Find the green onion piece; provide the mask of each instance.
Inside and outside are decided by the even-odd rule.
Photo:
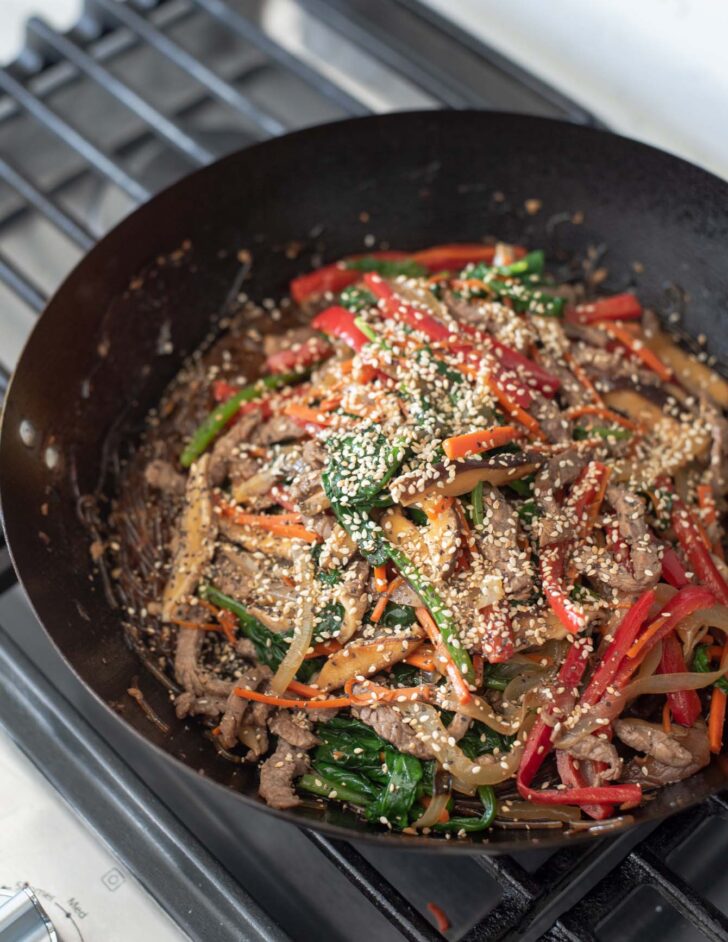
[[[471,497],[472,519],[473,525],[477,527],[483,523],[484,516],[483,497],[483,481],[479,481],[472,490]]]
[[[422,277],[427,274],[427,269],[417,262],[411,259],[381,259],[371,256],[367,256],[356,259],[349,259],[344,262],[344,267],[350,270],[356,270],[364,272],[375,272],[385,277],[393,278],[400,276],[411,278]]]
[[[180,457],[180,462],[183,467],[189,467],[201,455],[235,415],[241,404],[258,399],[266,392],[299,382],[310,374],[311,368],[305,370],[269,375],[261,378],[255,383],[243,388],[229,399],[216,407],[198,427],[187,444]]]
[[[474,832],[481,831],[491,826],[497,813],[498,804],[493,786],[481,786],[477,789],[484,809],[481,818],[469,817],[451,817],[448,822],[433,825],[433,830],[440,831],[455,832],[459,831]]]
[[[445,603],[430,581],[426,578],[402,550],[389,543],[389,558],[401,574],[420,597],[431,614],[442,636],[443,642],[467,683],[473,685],[475,681],[474,668],[468,652],[462,647],[458,634],[457,626]]]
[[[507,265],[501,266],[495,269],[499,274],[511,277],[521,277],[527,275],[542,275],[544,268],[545,258],[543,250],[536,250],[529,253],[523,258]]]

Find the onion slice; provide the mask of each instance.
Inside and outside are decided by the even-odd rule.
[[[299,606],[293,632],[293,641],[270,683],[271,690],[278,695],[282,694],[287,688],[299,669],[311,644],[314,630],[313,599],[315,589],[313,564],[310,552],[307,548],[294,552],[294,569],[299,601]]]
[[[494,785],[513,777],[519,767],[525,742],[525,734],[520,737],[516,746],[505,756],[496,758],[490,755],[481,756],[478,760],[470,760],[456,744],[451,743],[449,733],[442,723],[438,710],[429,704],[410,702],[397,705],[401,712],[411,719],[411,727],[418,737],[430,747],[440,765],[448,771],[457,779],[470,786]]]

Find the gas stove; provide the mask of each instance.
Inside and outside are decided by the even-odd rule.
[[[659,826],[559,851],[504,857],[447,858],[334,841],[253,812],[237,823],[234,842],[224,822],[197,804],[167,764],[150,751],[142,766],[130,737],[77,683],[39,626],[14,578],[4,547],[0,551],[0,938],[3,934],[3,899],[38,922],[38,938],[108,942],[118,939],[280,940],[290,938],[433,940],[440,937],[426,906],[434,901],[449,915],[448,939],[614,940],[647,937],[728,939],[728,878],[722,863],[728,842],[724,801],[717,797]],[[494,107],[598,124],[594,117],[417,0],[87,0],[80,20],[66,35],[35,18],[28,22],[26,48],[0,75],[0,355],[5,381],[44,301],[87,248],[139,203],[186,172],[264,137],[342,117],[396,109],[451,107]]]

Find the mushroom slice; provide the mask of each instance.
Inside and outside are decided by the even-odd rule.
[[[212,497],[209,485],[209,470],[210,456],[206,453],[192,467],[186,484],[184,512],[182,516],[176,550],[172,563],[170,577],[165,587],[162,608],[163,619],[168,622],[173,618],[188,596],[194,592],[206,567],[213,557],[217,532],[217,520],[213,510]]]
[[[315,681],[317,687],[324,692],[340,688],[349,680],[358,676],[368,677],[401,661],[415,650],[422,641],[422,634],[414,627],[408,631],[408,636],[382,636],[377,638],[353,642],[329,657]]]

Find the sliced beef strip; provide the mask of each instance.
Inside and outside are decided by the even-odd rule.
[[[607,490],[607,500],[616,512],[617,524],[621,537],[629,544],[631,568],[639,587],[637,591],[643,591],[655,584],[659,578],[661,570],[661,562],[659,549],[649,530],[646,520],[646,510],[644,502],[638,495],[619,485],[611,485]]]
[[[144,473],[145,481],[150,487],[176,497],[181,497],[185,492],[185,477],[169,462],[160,458],[151,460],[146,466]]]
[[[640,578],[635,577],[624,564],[618,562],[602,548],[590,543],[583,543],[573,551],[571,560],[578,571],[596,585],[601,595],[606,598],[611,598],[616,590],[621,595],[638,595],[655,584],[659,578],[660,569],[649,570],[654,574],[648,577],[643,573]]]
[[[238,452],[239,446],[249,441],[252,434],[261,421],[262,415],[261,411],[257,409],[239,418],[231,428],[215,442],[211,454],[209,473],[211,483],[215,486],[221,485],[232,473],[233,467],[242,460],[246,465],[244,479],[248,477],[257,470],[258,462],[251,458],[242,459]]]
[[[501,575],[506,593],[516,599],[529,597],[533,590],[532,573],[527,555],[520,550],[518,543],[519,520],[516,512],[501,492],[499,488],[486,483],[483,489],[484,523],[485,532],[476,531],[476,542],[482,555]]]
[[[691,764],[693,757],[691,751],[678,741],[678,737],[667,733],[657,724],[634,718],[615,720],[614,727],[615,733],[625,744],[638,751],[653,757],[663,765],[675,768],[683,768]]]
[[[285,809],[297,806],[301,800],[292,787],[294,780],[310,770],[310,761],[307,753],[280,738],[275,752],[261,765],[259,792],[269,806],[279,809]]]
[[[534,482],[534,496],[542,512],[539,538],[542,546],[555,542],[561,542],[571,538],[571,529],[564,521],[560,512],[558,496],[562,489],[575,481],[589,460],[589,454],[575,447],[569,447],[550,458],[539,471]]]
[[[292,328],[281,334],[267,333],[263,339],[263,351],[266,357],[271,356],[279,352],[299,346],[306,343],[307,341],[320,335],[310,327],[301,326]]]
[[[227,698],[219,696],[197,696],[191,691],[186,691],[175,698],[175,711],[178,718],[183,719],[189,716],[203,715],[215,719],[225,711]]]
[[[572,430],[573,424],[562,412],[554,399],[549,399],[535,390],[531,390],[533,402],[530,411],[537,420],[550,441],[556,443],[566,443],[572,441]]]
[[[223,544],[218,549],[211,570],[211,582],[224,594],[236,599],[243,600],[251,594],[260,575],[260,564],[253,554],[240,550],[229,544]]]
[[[622,771],[623,761],[619,756],[615,747],[611,742],[598,736],[587,735],[571,745],[568,750],[569,754],[580,761],[598,762],[607,764],[608,768],[598,773],[602,781],[613,781],[618,779]]]
[[[587,396],[587,392],[571,371],[550,354],[542,352],[540,356],[541,365],[560,381],[559,395],[565,400],[568,406],[575,407],[583,404]]]
[[[426,746],[405,721],[401,713],[393,706],[384,703],[380,703],[375,706],[365,706],[353,709],[352,714],[366,724],[373,728],[377,734],[403,752],[421,759],[428,759],[435,758],[434,753]]]
[[[227,749],[233,748],[238,742],[239,728],[250,702],[236,695],[233,689],[226,702],[224,712],[219,725],[220,730],[219,739],[222,746]],[[258,690],[263,683],[268,681],[272,675],[271,669],[264,665],[260,665],[246,670],[236,682],[235,686],[251,690]]]
[[[275,712],[268,720],[268,727],[272,733],[299,749],[308,750],[319,744],[320,741],[313,731],[311,722],[308,716],[301,711],[295,712],[283,709]]]
[[[198,696],[227,697],[233,688],[233,682],[214,677],[202,668],[199,663],[199,657],[205,632],[201,630],[179,628],[174,667],[176,680],[184,690]]]
[[[267,719],[272,709],[269,705],[258,702],[253,702],[245,713],[241,724],[238,730],[238,737],[240,742],[248,746],[248,752],[245,757],[246,761],[251,762],[256,761],[269,751],[269,741],[267,729]]]
[[[564,322],[564,334],[572,341],[579,341],[588,346],[599,348],[606,348],[610,338],[606,333],[598,328],[587,325],[576,324],[569,322]]]
[[[704,402],[700,404],[703,418],[709,423],[711,434],[711,442],[709,464],[710,481],[715,497],[721,499],[728,489],[728,421],[718,410]]]
[[[254,444],[265,446],[288,441],[299,439],[307,435],[305,427],[288,416],[278,414],[256,428],[250,439]]]
[[[622,777],[622,781],[639,783],[643,786],[659,787],[688,778],[710,763],[710,754],[708,738],[705,723],[700,723],[689,729],[673,726],[673,737],[679,740],[679,745],[690,753],[690,761],[687,765],[679,766],[666,764],[650,755],[644,757],[638,756],[627,762]]]

